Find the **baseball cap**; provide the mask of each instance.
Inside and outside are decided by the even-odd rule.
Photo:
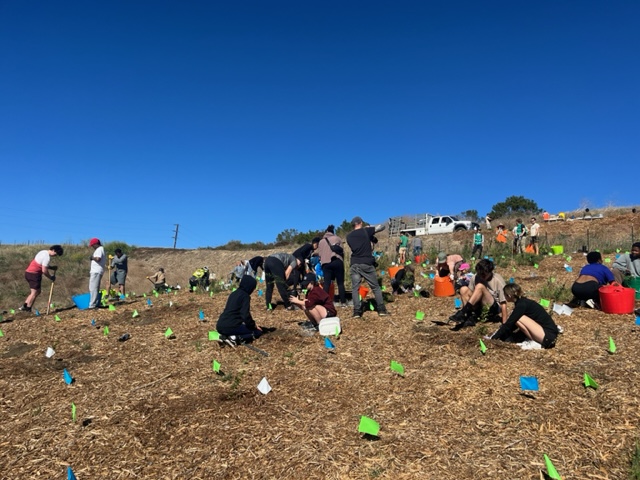
[[[363,221],[361,217],[359,216],[355,216],[351,221],[352,226],[363,223]]]
[[[92,238],[89,243],[90,246],[101,245],[101,243],[99,239],[97,238]]]
[[[446,253],[442,252],[441,251],[438,255],[438,263],[446,263],[447,257]]]
[[[310,283],[314,283],[316,282],[316,278],[315,274],[311,273],[307,273],[301,283],[302,288],[306,289]]]

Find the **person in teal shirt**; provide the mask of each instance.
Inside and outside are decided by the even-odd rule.
[[[482,257],[484,241],[484,237],[482,233],[477,229],[475,229],[473,236],[472,258],[481,259]],[[476,252],[478,253],[476,256]]]
[[[398,261],[399,265],[404,265],[406,262],[406,254],[408,245],[408,241],[409,241],[407,236],[406,233],[401,233],[398,252],[399,256]]]

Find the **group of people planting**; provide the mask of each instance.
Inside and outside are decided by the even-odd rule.
[[[345,273],[343,241],[335,232],[335,226],[329,225],[324,234],[290,253],[282,252],[239,262],[233,272],[239,284],[229,296],[224,310],[218,319],[217,328],[223,341],[235,346],[239,342],[249,342],[263,334],[265,329],[258,326],[251,315],[250,299],[257,286],[256,276],[262,268],[266,285],[265,301],[268,311],[278,307],[273,302],[274,286],[278,291],[284,308],[288,310],[302,309],[308,320],[303,327],[316,331],[322,319],[337,317],[337,308],[348,306],[344,283]],[[543,349],[555,346],[558,329],[548,312],[536,302],[526,299],[520,286],[505,281],[494,269],[494,262],[484,257],[475,264],[475,273],[471,273],[471,267],[460,255],[441,252],[435,262],[437,276],[451,281],[461,300],[461,308],[449,318],[454,330],[475,325],[479,320],[500,322],[500,328],[488,338],[501,340],[528,339],[538,343]],[[384,225],[365,226],[361,216],[352,218],[353,229],[345,238],[351,253],[350,274],[352,287],[353,318],[360,318],[366,312],[357,287],[366,283],[374,298],[372,305],[379,316],[389,316],[378,279],[374,247],[377,242],[376,234],[384,230]],[[569,306],[599,308],[598,288],[614,282],[622,283],[626,277],[640,277],[640,242],[636,242],[629,253],[617,255],[610,269],[603,264],[600,252],[589,252],[586,257],[588,263],[581,270],[571,289],[574,297]],[[128,268],[126,255],[119,249],[107,257],[99,239],[93,237],[89,243],[92,253],[90,257],[89,308],[98,308],[100,301],[100,283],[109,258],[111,271],[110,284],[118,285],[120,295],[125,296],[125,284]],[[56,267],[51,265],[51,259],[64,253],[63,246],[54,245],[37,253],[25,272],[25,278],[31,290],[20,310],[30,312],[42,288],[42,278],[46,277],[53,283],[56,279]],[[406,261],[390,280],[394,295],[420,289],[415,285],[414,266]],[[209,270],[204,267],[195,271],[190,281],[199,287],[209,280]],[[148,278],[156,286],[167,286],[163,268]],[[510,315],[507,311],[507,302],[515,303]],[[335,304],[334,281],[338,289],[338,302]],[[405,239],[402,254],[406,255],[407,244]]]

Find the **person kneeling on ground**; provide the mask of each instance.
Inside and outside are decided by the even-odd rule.
[[[169,287],[166,283],[166,278],[164,269],[161,266],[154,275],[145,277],[149,280],[154,284],[154,290],[158,292],[164,291]]]
[[[448,319],[458,324],[453,329],[458,330],[466,326],[473,326],[482,317],[482,311],[484,306],[488,307],[488,312],[487,319],[491,321],[495,320],[499,320],[505,323],[507,319],[506,300],[503,291],[506,284],[501,275],[493,272],[494,268],[494,263],[487,259],[482,259],[476,265],[476,274],[470,281],[468,286],[462,286],[459,293],[464,307]]]
[[[587,255],[588,264],[581,269],[578,277],[571,287],[571,291],[574,297],[568,306],[572,308],[585,305],[591,308],[599,308],[599,290],[600,286],[614,282],[614,275],[609,268],[602,264],[602,255],[598,252],[589,252]]]
[[[334,304],[328,293],[318,286],[315,274],[311,273],[307,273],[301,284],[302,288],[307,290],[306,297],[303,301],[296,296],[290,296],[289,300],[292,304],[297,305],[304,310],[304,312],[311,324],[310,326],[317,330],[319,323],[322,319],[337,316],[337,312]]]
[[[393,294],[397,295],[403,293],[411,291],[414,287],[415,280],[414,271],[414,266],[410,264],[398,270],[391,282]]]
[[[257,325],[252,317],[250,310],[251,295],[256,288],[257,280],[249,275],[244,275],[241,279],[238,288],[231,293],[228,298],[224,310],[217,321],[216,328],[218,332],[221,336],[221,340],[234,347],[239,343],[246,342],[250,342],[259,337],[263,334],[263,329]]]
[[[545,309],[538,303],[528,298],[524,297],[522,289],[518,284],[513,283],[505,286],[503,293],[507,301],[515,304],[511,315],[489,339],[507,341],[513,332],[517,329],[529,339],[538,343],[545,349],[554,348],[559,331],[558,327]]]

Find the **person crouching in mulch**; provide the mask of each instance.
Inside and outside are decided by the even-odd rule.
[[[328,293],[318,286],[317,280],[315,274],[311,273],[307,273],[305,277],[301,283],[301,287],[307,291],[305,300],[300,299],[296,296],[290,296],[289,299],[292,304],[298,306],[303,309],[305,314],[310,321],[302,326],[317,330],[321,319],[337,316],[337,312],[333,302]]]
[[[217,321],[216,328],[220,336],[220,340],[233,347],[242,343],[248,343],[261,336],[266,331],[274,330],[257,326],[251,314],[250,308],[251,296],[257,285],[256,279],[249,275],[244,275],[241,279],[238,288],[231,293],[228,298],[224,310]]]
[[[559,330],[557,326],[547,311],[538,303],[525,297],[521,287],[514,283],[506,285],[503,290],[504,295],[507,301],[515,303],[514,309],[507,320],[501,326],[489,339],[507,341],[511,336],[517,328],[528,339],[538,343],[542,348],[549,349],[555,346]]]

